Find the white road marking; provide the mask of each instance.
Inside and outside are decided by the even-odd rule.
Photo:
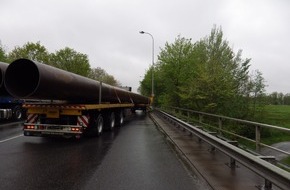
[[[15,139],[20,137],[24,135],[22,133],[21,135],[15,136],[7,139],[1,140],[0,139],[0,143],[7,142],[7,141]]]

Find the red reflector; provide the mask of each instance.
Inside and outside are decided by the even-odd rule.
[[[80,131],[80,128],[72,127],[71,126],[71,131]]]
[[[29,126],[25,126],[26,129],[34,129],[34,126],[33,126],[27,125]]]

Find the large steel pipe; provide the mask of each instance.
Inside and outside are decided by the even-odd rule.
[[[83,102],[84,103],[95,103],[99,102],[99,94],[101,94],[101,102],[120,103],[126,103],[145,104],[149,102],[149,98],[106,84],[102,84],[99,82],[82,76],[34,61],[26,59],[18,59],[11,63],[6,70],[5,79],[5,86],[8,92],[14,97],[24,99],[35,99],[58,100],[64,100],[77,103]]]
[[[4,96],[8,95],[8,94],[5,87],[4,82],[5,73],[8,66],[8,64],[3,62],[0,62],[0,96]]]

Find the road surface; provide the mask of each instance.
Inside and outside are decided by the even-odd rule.
[[[121,128],[117,128],[112,132],[105,132],[100,138],[85,138],[78,141],[57,138],[23,137],[21,129],[21,124],[4,125],[0,125],[0,190],[49,190],[47,189],[56,190],[102,189],[107,190],[116,189],[137,190],[148,189],[152,190],[157,189],[175,190],[204,189],[208,188],[190,172],[186,168],[172,149],[163,135],[158,130],[149,117],[145,114],[140,112],[134,117],[128,121]]]

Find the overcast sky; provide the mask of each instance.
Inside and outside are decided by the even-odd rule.
[[[155,61],[160,50],[167,42],[172,43],[178,35],[187,38],[192,38],[192,43],[210,34],[213,25],[221,26],[224,33],[224,37],[236,53],[239,48],[243,50],[242,58],[251,58],[251,70],[258,70],[262,72],[268,86],[266,90],[270,93],[276,91],[285,93],[290,91],[290,4],[290,0],[0,0],[0,42],[10,51],[16,46],[22,46],[29,41],[35,43],[39,41],[51,52],[67,47],[88,55],[90,63],[92,68],[101,67],[112,75],[125,86],[131,86],[135,92],[146,71],[152,63],[152,40],[150,36],[145,34],[138,34],[141,29],[154,35],[155,45]]]

